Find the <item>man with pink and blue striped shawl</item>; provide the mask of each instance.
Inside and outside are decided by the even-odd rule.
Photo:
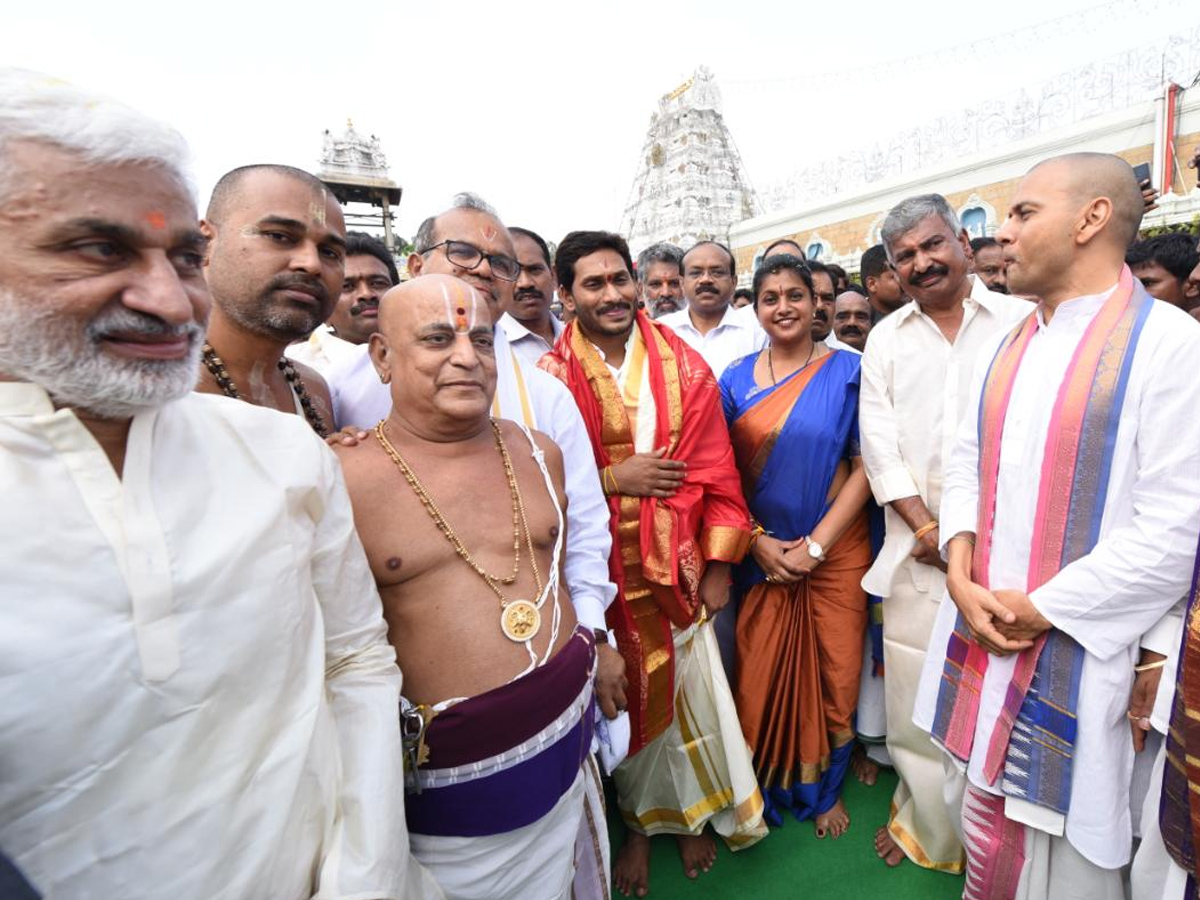
[[[959,813],[968,860],[964,898],[998,900],[1079,897],[1097,900],[1124,898],[1120,869],[1129,861],[1132,838],[1128,798],[1133,755],[1127,712],[1140,640],[1188,590],[1200,520],[1200,418],[1194,414],[1193,380],[1200,367],[1200,328],[1184,313],[1150,298],[1122,261],[1140,223],[1143,202],[1130,166],[1116,156],[1079,152],[1037,165],[1020,183],[998,238],[1004,246],[1012,292],[1041,298],[1035,314],[981,351],[965,421],[947,470],[941,513],[949,597],[934,629],[913,718],[947,752],[948,797]]]

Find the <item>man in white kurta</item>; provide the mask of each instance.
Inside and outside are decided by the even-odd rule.
[[[193,898],[260,896],[268,884],[271,898],[439,896],[408,861],[397,714],[401,682],[336,460],[301,419],[240,402],[196,394],[133,417],[122,478],[75,414],[54,408],[44,389],[28,383],[0,383],[0,526],[8,560],[0,577],[0,675],[8,701],[0,706],[0,843],[41,890],[54,897]]]
[[[1025,596],[1043,455],[1060,385],[1089,325],[1118,286],[1125,245],[1140,221],[1141,200],[1130,168],[1118,158],[1099,154],[1074,154],[1040,164],[1019,185],[1008,220],[997,238],[1005,245],[1012,290],[1041,296],[1034,333],[1017,369],[1003,426],[988,578],[991,592],[970,584],[968,569],[979,501],[978,411],[985,373],[1003,337],[987,342],[980,354],[964,420],[946,475],[941,508],[942,543],[951,543],[949,591],[938,615],[918,693],[914,721],[932,731],[950,635],[960,608],[975,640],[989,650],[971,750],[965,768],[967,796],[1000,796],[1000,780],[990,784],[982,766],[1013,671],[1019,641],[1050,627],[1064,632],[1083,647],[1071,781],[1065,815],[1015,796],[1003,797],[1004,821],[1022,826],[1024,862],[1010,897],[1123,897],[1119,868],[1129,861],[1132,836],[1128,800],[1133,751],[1126,714],[1140,637],[1155,625],[1187,589],[1200,521],[1200,420],[1195,416],[1191,382],[1200,362],[1200,329],[1177,309],[1153,301],[1136,344],[1114,443],[1097,544]],[[968,897],[979,861],[968,836]],[[963,824],[968,832],[975,826],[963,806]],[[994,591],[1012,591],[999,601]]]
[[[186,151],[179,135],[127,108],[38,74],[0,69],[0,166],[8,174],[0,191],[0,534],[6,554],[0,577],[0,848],[47,898],[197,899],[438,898],[442,893],[410,858],[405,821],[397,712],[401,680],[335,458],[303,420],[229,399],[192,394],[210,303],[202,272],[204,242],[181,164]]]
[[[906,856],[921,867],[960,872],[963,850],[941,798],[942,754],[912,722],[912,711],[925,653],[944,589],[944,573],[932,560],[919,560],[915,531],[937,520],[941,501],[943,469],[964,413],[975,358],[982,344],[1032,313],[1030,302],[989,291],[980,279],[970,275],[960,229],[933,210],[954,218],[953,209],[929,195],[904,201],[891,212],[898,234],[891,235],[894,252],[913,239],[944,238],[936,251],[922,264],[907,253],[899,268],[902,286],[913,300],[874,326],[863,354],[860,402],[860,434],[864,465],[877,503],[883,506],[886,530],[883,546],[862,584],[866,592],[883,598],[884,697],[888,753],[899,777],[886,834],[878,835],[877,846],[881,856],[894,866]],[[927,287],[922,282],[930,265],[944,266],[948,276]],[[937,545],[935,526],[922,535],[933,553]]]

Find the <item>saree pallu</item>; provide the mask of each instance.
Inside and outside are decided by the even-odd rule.
[[[827,559],[802,581],[788,585],[759,583],[742,598],[737,625],[739,674],[735,696],[744,735],[752,748],[755,771],[765,794],[766,818],[773,824],[781,824],[783,808],[802,820],[826,813],[839,799],[855,736],[853,721],[859,690],[864,631],[867,624],[867,601],[860,582],[871,561],[865,515],[859,516],[827,554]]]
[[[864,510],[857,516],[809,577],[793,585],[771,585],[749,555],[734,575],[742,594],[737,625],[738,676],[735,695],[742,725],[766,799],[768,820],[779,825],[784,807],[801,819],[825,813],[837,802],[851,754],[868,610],[861,580],[872,559],[867,517]],[[722,397],[740,473],[752,513],[769,534],[783,541],[806,537],[830,509],[829,493],[842,461],[857,454],[858,357],[836,351],[795,372],[776,385],[759,386],[754,379],[754,355],[728,368],[721,381]]]

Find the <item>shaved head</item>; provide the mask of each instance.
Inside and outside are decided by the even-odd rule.
[[[249,177],[266,173],[292,179],[307,185],[322,196],[328,193],[326,185],[315,176],[303,170],[289,166],[277,164],[253,164],[234,169],[222,176],[213,189],[205,215],[206,220],[215,225],[222,224],[230,209],[234,208],[243,194],[253,188],[254,181]]]
[[[394,416],[402,419],[413,433],[442,435],[446,439],[457,439],[486,427],[496,384],[493,311],[482,294],[465,281],[445,274],[425,274],[392,288],[380,299],[379,331],[370,337],[370,357],[381,380],[390,386]]]
[[[419,327],[434,321],[450,323],[457,332],[464,325],[468,331],[475,326],[491,329],[493,324],[490,311],[482,296],[468,283],[456,277],[442,274],[430,274],[414,278],[390,289],[381,297],[379,313],[380,331],[387,333],[408,327],[415,323]]]
[[[1072,298],[1102,293],[1118,281],[1125,264],[1125,254],[1140,225],[1144,202],[1131,167],[1119,156],[1096,153],[1072,153],[1042,162],[1030,170],[1014,191],[1006,220],[995,237],[1003,247],[1007,286],[1013,294],[1042,300],[1050,314],[1057,304]]]
[[[1144,210],[1144,200],[1131,166],[1121,157],[1111,154],[1088,152],[1080,152],[1063,155],[1040,163],[1031,170],[1029,176],[1041,171],[1061,180],[1061,184],[1081,207],[1099,198],[1106,198],[1112,203],[1112,219],[1108,226],[1123,249],[1129,246],[1137,236]]]

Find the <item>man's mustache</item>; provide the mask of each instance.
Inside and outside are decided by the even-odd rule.
[[[361,315],[368,310],[379,310],[379,300],[370,300],[364,299],[355,304],[350,308],[349,312],[351,316],[357,316]]]
[[[523,289],[517,291],[514,296],[514,300],[520,301],[527,300],[535,300],[543,303],[547,299],[543,293],[536,289]]]
[[[713,285],[702,284],[696,287],[695,293],[699,294],[703,293],[719,295],[720,291]]]
[[[817,307],[814,311],[813,318],[822,322],[828,322],[828,314],[825,309],[821,307]]]
[[[268,286],[268,291],[283,290],[296,287],[303,287],[309,289],[322,304],[329,302],[329,294],[324,284],[318,278],[307,276],[301,273],[283,273],[272,279]]]
[[[841,331],[841,335],[852,336],[861,336],[865,333],[861,329],[856,326],[846,326]]]
[[[913,279],[914,283],[920,284],[932,278],[942,276],[948,274],[948,268],[940,264],[936,264],[919,274]]]

